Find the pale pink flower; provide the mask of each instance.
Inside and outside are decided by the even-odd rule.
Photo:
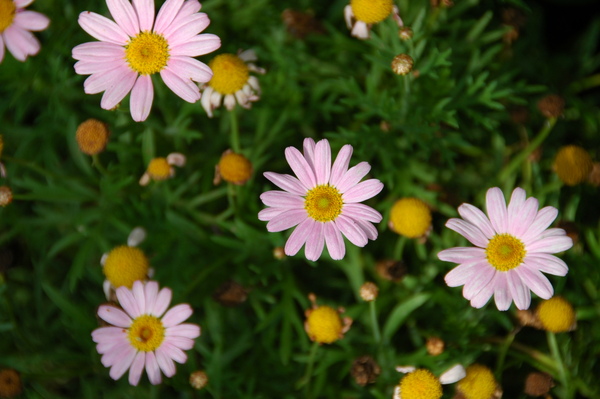
[[[145,284],[140,281],[135,281],[131,290],[125,287],[117,288],[116,295],[123,310],[111,305],[100,305],[97,316],[113,326],[98,328],[92,332],[93,341],[97,343],[97,351],[102,355],[101,362],[106,367],[110,367],[109,376],[116,381],[129,369],[129,384],[138,385],[144,367],[151,383],[155,385],[161,383],[161,370],[167,377],[171,377],[176,373],[174,361],[182,364],[186,362],[188,356],[182,351],[191,349],[194,345],[194,339],[200,335],[200,327],[194,324],[182,323],[192,315],[192,308],[187,304],[179,304],[167,311],[173,292],[168,288],[158,289],[158,283],[150,281]]]
[[[572,247],[573,243],[562,228],[548,228],[558,215],[558,210],[550,205],[539,210],[538,200],[532,197],[526,199],[526,193],[522,188],[515,188],[507,208],[502,191],[498,188],[490,188],[487,193],[486,200],[487,216],[479,209],[469,204],[462,204],[457,210],[463,219],[453,218],[446,223],[447,227],[459,233],[477,247],[458,247],[441,251],[438,255],[439,259],[460,264],[445,276],[446,283],[452,287],[464,285],[463,294],[475,308],[480,308],[486,304],[493,294],[498,310],[508,310],[513,299],[518,309],[529,309],[531,298],[530,290],[543,299],[549,299],[553,294],[553,287],[542,272],[565,277],[568,271],[567,265],[560,259],[550,254],[564,251]]]
[[[50,20],[44,15],[37,12],[24,10],[24,9],[34,1],[32,0],[0,0],[0,64],[3,60],[5,52],[5,46],[18,61],[25,61],[28,56],[37,54],[40,49],[40,43],[30,31],[42,31],[48,27]]]
[[[359,182],[370,170],[370,166],[366,161],[348,169],[350,159],[353,149],[351,145],[343,146],[333,164],[331,160],[331,149],[328,141],[324,139],[316,143],[308,137],[304,142],[304,156],[295,147],[288,147],[285,151],[286,159],[297,177],[270,172],[263,173],[265,177],[285,191],[267,191],[260,196],[263,203],[269,207],[259,212],[258,216],[261,221],[269,221],[266,228],[271,232],[278,232],[297,226],[286,243],[284,250],[287,255],[295,255],[304,244],[306,259],[316,261],[320,256],[326,243],[331,258],[338,260],[345,256],[345,246],[342,234],[352,243],[363,248],[369,239],[375,240],[379,234],[373,224],[381,221],[382,216],[372,208],[359,203],[378,194],[383,189],[383,185],[377,178]]]
[[[176,94],[187,102],[194,103],[201,98],[198,86],[194,82],[208,82],[212,77],[212,72],[207,65],[193,58],[213,51],[219,48],[221,43],[219,38],[212,34],[200,34],[210,23],[208,16],[204,13],[199,13],[201,6],[197,0],[166,0],[155,19],[154,0],[107,0],[108,9],[116,22],[95,13],[87,11],[80,14],[79,23],[86,32],[100,41],[81,44],[73,48],[72,57],[80,61],[75,64],[75,72],[83,75],[92,74],[84,83],[84,89],[87,94],[94,94],[104,92],[100,106],[105,109],[114,109],[130,91],[130,111],[134,121],[143,121],[148,117],[152,105],[154,92],[151,78],[152,74],[159,73],[166,85]]]

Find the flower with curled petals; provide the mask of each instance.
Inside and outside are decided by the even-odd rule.
[[[381,221],[382,216],[372,208],[360,203],[378,194],[383,189],[383,185],[378,179],[361,180],[370,170],[370,166],[366,161],[348,169],[350,159],[353,149],[351,145],[344,145],[332,165],[330,144],[325,138],[317,143],[307,137],[304,141],[304,154],[294,147],[285,148],[285,157],[297,177],[269,172],[264,173],[265,177],[285,191],[267,191],[259,197],[268,208],[261,210],[258,216],[260,220],[269,222],[266,229],[271,232],[278,232],[297,226],[290,236],[284,248],[286,255],[295,255],[304,244],[306,259],[316,261],[320,256],[326,243],[331,258],[338,260],[345,256],[345,246],[342,234],[352,243],[363,248],[369,239],[375,240],[379,234],[373,224]]]
[[[16,59],[22,62],[26,60],[28,56],[37,54],[40,49],[40,43],[31,32],[34,31],[42,31],[48,27],[50,20],[44,15],[37,12],[25,10],[25,8],[33,2],[33,0],[0,0],[0,64],[3,60],[5,52],[5,46]]]
[[[166,0],[155,18],[154,0],[106,0],[109,10],[115,22],[98,14],[87,11],[80,14],[79,23],[86,32],[100,41],[81,44],[73,48],[72,55],[78,61],[75,65],[75,71],[82,75],[92,75],[84,81],[84,89],[87,94],[103,93],[101,107],[108,110],[115,108],[130,91],[130,112],[135,121],[144,121],[149,115],[153,100],[153,88],[151,75],[159,73],[165,84],[177,95],[188,102],[195,103],[201,96],[196,82],[201,83],[209,81],[212,77],[212,72],[208,66],[192,57],[209,53],[219,48],[221,43],[219,38],[212,34],[200,34],[210,23],[208,16],[204,13],[199,13],[201,6],[197,0]]]
[[[553,296],[553,286],[542,272],[560,276],[567,275],[568,267],[563,261],[552,254],[564,251],[572,247],[572,240],[561,228],[548,228],[557,216],[558,210],[550,205],[539,210],[538,200],[532,197],[527,198],[524,190],[516,187],[507,208],[502,191],[498,188],[490,188],[487,192],[486,199],[487,217],[481,210],[469,204],[463,204],[457,209],[462,219],[455,218],[448,220],[446,226],[464,236],[477,247],[453,248],[441,251],[437,256],[444,261],[459,263],[459,265],[445,276],[446,283],[452,287],[464,285],[463,294],[475,308],[482,308],[494,294],[495,304],[499,310],[507,310],[513,300],[518,309],[529,309],[531,298],[530,290],[545,300]]]
[[[97,351],[102,355],[101,362],[106,367],[110,367],[109,376],[116,381],[129,369],[129,383],[134,386],[138,384],[144,368],[152,385],[162,383],[161,370],[167,377],[171,377],[176,373],[174,361],[182,364],[186,362],[188,356],[182,351],[192,349],[195,340],[200,334],[200,327],[194,324],[182,323],[192,315],[192,308],[187,304],[180,304],[168,309],[173,292],[168,288],[164,288],[159,291],[158,283],[150,281],[145,284],[136,280],[131,290],[125,287],[117,288],[116,295],[123,310],[111,305],[100,305],[97,316],[113,326],[98,328],[92,332],[93,341],[97,343]]]

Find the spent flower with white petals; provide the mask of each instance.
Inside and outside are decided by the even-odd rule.
[[[257,56],[253,50],[246,50],[237,54],[222,54],[218,55],[209,62],[209,66],[214,73],[210,81],[201,85],[202,93],[201,103],[210,118],[213,116],[213,110],[219,107],[223,102],[228,111],[234,110],[236,103],[247,109],[251,108],[252,103],[258,101],[260,98],[261,91],[258,79],[254,76],[250,75],[250,72],[262,74],[266,73],[265,69],[257,67],[253,62],[257,60]]]
[[[373,223],[379,223],[382,218],[381,214],[369,206],[359,203],[378,194],[383,189],[383,185],[378,179],[370,179],[360,182],[370,170],[370,165],[366,162],[362,162],[352,168],[348,168],[353,149],[351,145],[344,145],[332,165],[330,144],[325,138],[316,143],[308,137],[304,142],[304,154],[294,147],[288,147],[285,151],[286,160],[298,178],[285,174],[266,172],[264,176],[284,191],[267,191],[259,197],[268,208],[261,210],[258,216],[260,220],[269,222],[266,229],[271,232],[278,232],[297,226],[290,236],[284,248],[286,255],[295,255],[304,244],[306,259],[316,261],[320,256],[326,244],[331,257],[337,261],[345,256],[345,245],[342,235],[356,246],[364,247],[369,240],[375,240],[379,234]]]
[[[373,24],[379,23],[386,19],[391,14],[399,27],[403,27],[403,22],[399,15],[399,9],[394,5],[393,0],[351,0],[349,5],[344,8],[344,15],[347,26],[351,31],[351,35],[360,39],[368,39],[370,36],[370,30]]]
[[[31,32],[34,31],[42,31],[48,27],[50,20],[43,14],[33,11],[25,10],[25,8],[31,4],[34,0],[0,0],[0,63],[4,60],[5,46],[13,56],[18,60],[24,62],[28,56],[37,54],[41,47],[39,42]]]
[[[488,189],[486,197],[487,217],[482,211],[470,204],[463,204],[457,209],[462,219],[452,218],[445,225],[466,238],[477,247],[460,247],[443,250],[438,255],[439,259],[460,264],[445,276],[446,283],[452,287],[463,286],[463,296],[468,299],[473,307],[480,308],[486,304],[493,294],[498,309],[503,311],[509,308],[513,300],[518,309],[528,309],[531,301],[530,290],[543,299],[547,299],[553,296],[553,288],[550,282],[541,272],[564,277],[569,270],[565,262],[552,254],[564,251],[572,247],[572,240],[561,228],[548,228],[558,215],[558,210],[550,205],[539,210],[539,204],[536,198],[527,198],[524,189],[516,188],[507,207],[502,191],[498,187]]]
[[[212,34],[200,34],[210,23],[208,16],[199,12],[201,5],[197,0],[166,0],[155,18],[154,0],[107,0],[108,9],[116,22],[88,10],[79,15],[79,24],[87,33],[101,41],[81,44],[73,48],[72,55],[77,61],[75,71],[80,75],[92,75],[84,81],[84,89],[87,94],[103,93],[101,107],[108,110],[115,108],[130,91],[130,111],[134,121],[144,121],[148,116],[152,107],[154,92],[151,75],[159,73],[165,84],[177,95],[187,102],[194,103],[201,97],[197,84],[209,81],[212,77],[212,72],[208,66],[194,58],[212,52],[221,46],[220,38]]]
[[[466,374],[464,367],[460,364],[456,364],[437,377],[430,371],[426,369],[418,369],[413,366],[400,366],[396,367],[396,371],[406,374],[394,388],[393,399],[440,399],[443,393],[442,389],[442,385],[452,384],[464,378]]]
[[[166,158],[162,157],[153,158],[150,162],[145,172],[139,180],[139,184],[143,186],[147,185],[151,180],[160,181],[165,180],[174,176],[175,172],[174,166],[183,167],[186,162],[186,157],[180,153],[170,153]]]
[[[162,382],[161,370],[166,377],[172,377],[176,371],[174,362],[182,364],[187,361],[187,355],[182,351],[191,349],[194,345],[194,339],[200,336],[200,326],[183,322],[192,315],[192,308],[187,304],[179,304],[168,310],[173,292],[168,288],[159,289],[158,282],[150,281],[145,284],[136,280],[131,290],[125,287],[118,288],[116,294],[119,302],[123,309],[110,305],[101,305],[98,310],[98,316],[112,326],[98,328],[92,332],[93,341],[97,343],[97,351],[102,355],[101,362],[106,367],[110,367],[109,376],[117,381],[129,369],[129,384],[136,386],[139,382],[144,368],[151,383],[155,385]]]

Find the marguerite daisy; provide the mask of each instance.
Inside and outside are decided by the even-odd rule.
[[[268,191],[262,194],[260,198],[269,208],[259,211],[259,220],[268,221],[267,228],[269,232],[278,232],[297,226],[289,238],[285,246],[285,254],[294,256],[305,243],[306,258],[315,262],[320,256],[326,243],[331,258],[338,260],[345,256],[345,247],[342,234],[351,242],[360,247],[364,247],[369,239],[375,240],[379,234],[372,223],[379,223],[383,217],[371,207],[359,203],[378,194],[383,189],[383,185],[378,179],[361,180],[370,170],[370,166],[366,161],[348,169],[349,162],[353,149],[351,145],[344,145],[332,166],[329,141],[324,139],[316,143],[307,137],[304,141],[304,154],[292,146],[285,149],[285,157],[297,177],[268,172],[263,175],[285,191]]]
[[[351,0],[349,5],[344,8],[344,15],[347,26],[351,31],[351,35],[360,39],[369,39],[371,26],[384,20],[391,14],[399,27],[403,27],[403,23],[400,17],[398,8],[393,4],[393,0]]]
[[[28,56],[37,54],[40,49],[40,43],[30,31],[41,31],[47,28],[50,22],[48,18],[42,14],[37,12],[25,10],[25,8],[33,2],[33,0],[0,0],[0,64],[3,60],[5,51],[4,50],[5,46],[18,61],[25,61]]]
[[[75,70],[78,74],[91,75],[84,83],[84,89],[87,94],[94,94],[104,92],[101,102],[101,108],[110,110],[117,106],[126,95],[131,92],[130,111],[134,121],[143,121],[148,117],[153,101],[153,88],[151,75],[158,73],[167,86],[176,94],[187,102],[194,103],[201,97],[198,87],[194,82],[208,82],[213,74],[208,66],[192,57],[209,53],[219,48],[221,43],[219,38],[212,34],[198,34],[210,24],[208,16],[204,13],[199,13],[201,6],[197,0],[166,0],[155,19],[154,0],[133,0],[133,4],[127,0],[107,0],[108,9],[116,22],[95,13],[87,11],[80,14],[79,23],[86,32],[100,41],[81,44],[73,48],[72,57],[80,61],[75,64]]]
[[[461,264],[445,276],[446,283],[452,287],[464,285],[463,294],[475,308],[480,308],[486,304],[493,294],[498,310],[508,310],[513,299],[518,309],[529,309],[531,299],[530,290],[543,299],[547,299],[553,296],[553,286],[541,272],[562,276],[567,275],[568,267],[564,262],[551,254],[561,252],[572,247],[572,239],[560,228],[547,229],[557,216],[558,210],[550,205],[538,211],[538,200],[532,197],[526,199],[526,193],[522,188],[515,188],[507,208],[502,191],[498,188],[490,188],[487,193],[486,200],[487,216],[479,209],[469,204],[462,204],[457,210],[463,219],[453,218],[446,223],[447,227],[461,234],[477,247],[453,248],[441,251],[438,255],[440,260]]]
[[[102,356],[101,360],[103,365],[110,368],[110,377],[117,380],[129,369],[129,384],[137,385],[145,368],[151,383],[155,385],[161,382],[161,371],[168,377],[172,377],[176,372],[174,361],[182,364],[186,362],[188,356],[182,351],[192,349],[195,340],[200,334],[200,327],[194,324],[182,323],[192,315],[192,308],[187,304],[179,304],[167,311],[172,297],[172,291],[168,288],[159,289],[158,283],[150,281],[145,284],[136,280],[131,290],[123,286],[115,290],[118,300],[123,309],[109,305],[100,305],[97,316],[113,326],[98,328],[92,332],[93,341],[97,343],[97,350]]]

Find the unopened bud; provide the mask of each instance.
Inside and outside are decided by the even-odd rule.
[[[377,298],[378,294],[378,287],[372,282],[365,282],[360,288],[360,295],[363,300],[368,302],[373,301]]]
[[[208,377],[205,371],[199,370],[192,373],[191,373],[189,381],[191,386],[196,389],[199,390],[205,387],[208,383]]]
[[[412,58],[406,54],[400,54],[395,56],[391,64],[393,72],[397,74],[402,76],[408,74],[412,70],[414,62]]]

